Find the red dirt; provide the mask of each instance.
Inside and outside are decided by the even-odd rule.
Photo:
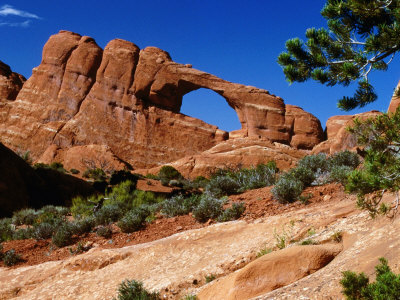
[[[199,223],[190,215],[185,215],[171,218],[159,217],[140,231],[128,234],[120,232],[119,227],[112,225],[113,233],[110,239],[101,238],[94,233],[88,234],[75,238],[75,244],[58,249],[52,244],[50,239],[37,241],[33,239],[9,241],[2,243],[3,247],[3,251],[13,249],[22,256],[23,261],[12,268],[38,264],[45,262],[65,259],[72,255],[70,249],[75,250],[79,241],[80,243],[104,248],[120,248],[125,246],[149,242],[163,238],[182,231],[204,227],[209,225],[215,222],[210,220],[206,223]],[[304,204],[298,201],[290,204],[282,204],[273,199],[270,191],[271,187],[264,188],[248,191],[239,195],[233,195],[229,197],[230,202],[245,202],[246,210],[241,218],[248,222],[263,217],[274,215],[293,210],[298,209],[307,205],[313,205],[322,201],[338,201],[344,198],[345,194],[342,187],[337,184],[329,184],[324,186],[308,188],[303,192],[303,195],[312,194],[312,198],[308,199],[308,204]],[[0,266],[5,266],[1,261]]]

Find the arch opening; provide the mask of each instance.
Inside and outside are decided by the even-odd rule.
[[[229,105],[223,97],[217,93],[209,89],[201,88],[184,95],[182,100],[181,113],[201,120],[209,124],[217,126],[220,129],[228,132],[241,129],[241,124],[235,110],[231,107]]]

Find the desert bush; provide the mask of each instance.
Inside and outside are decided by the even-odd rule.
[[[292,175],[292,173],[285,173],[280,176],[274,187],[272,189],[272,193],[275,199],[282,203],[288,203],[296,201],[301,194],[303,190],[303,183]]]
[[[346,166],[352,169],[354,169],[358,167],[360,163],[360,159],[357,153],[352,152],[348,150],[345,150],[340,152],[336,153],[329,158],[329,164],[331,167],[338,166]]]
[[[35,210],[33,209],[27,208],[15,212],[13,213],[12,222],[13,224],[17,226],[22,225],[33,225],[37,216],[37,214]]]
[[[209,181],[210,180],[203,176],[197,176],[192,182],[192,187],[195,188],[205,188]]]
[[[96,225],[106,225],[110,223],[118,221],[124,214],[124,213],[127,209],[125,204],[121,203],[116,203],[114,204],[104,205],[94,214],[95,220]]]
[[[166,165],[162,167],[161,168],[158,174],[158,177],[163,185],[168,185],[171,180],[179,180],[183,179],[183,177],[181,173],[173,167],[171,166]]]
[[[237,194],[241,187],[239,182],[233,178],[228,175],[224,175],[222,176],[216,176],[211,178],[205,189],[207,193],[209,193],[215,196],[216,197],[221,197],[226,195]]]
[[[63,221],[64,220],[66,215],[69,214],[70,210],[68,208],[64,207],[49,205],[42,207],[41,209],[37,211],[37,217],[35,221],[35,223],[46,223],[57,224]]]
[[[245,206],[244,203],[240,202],[242,203],[233,203],[231,207],[224,210],[222,214],[219,216],[218,221],[221,222],[225,222],[239,219],[245,210]]]
[[[87,198],[81,197],[83,196],[78,196],[72,199],[72,205],[70,209],[72,214],[75,218],[80,218],[93,215],[93,211],[96,204],[102,201],[103,196],[95,195],[90,196],[92,197]]]
[[[201,222],[205,222],[210,219],[215,219],[219,217],[222,213],[223,211],[223,205],[224,201],[220,199],[214,197],[213,195],[206,193],[202,195],[198,205],[193,209],[193,215],[197,221]]]
[[[57,228],[52,237],[52,243],[58,247],[60,248],[71,244],[72,242],[73,229],[72,229],[70,224],[66,223]]]
[[[21,261],[21,257],[20,255],[16,253],[14,249],[11,249],[3,254],[3,258],[2,259],[6,267],[7,266],[12,266],[16,264]]]
[[[134,280],[124,280],[120,285],[118,289],[118,293],[117,298],[113,299],[116,300],[159,300],[160,298],[158,293],[154,292],[150,292],[146,290],[141,282]]]
[[[195,194],[189,197],[184,197],[183,195],[179,195],[171,197],[171,198],[166,200],[161,204],[162,208],[161,209],[161,213],[169,217],[173,217],[175,216],[188,214],[190,212],[199,204],[200,199],[200,195],[195,195]]]
[[[13,231],[11,226],[12,222],[12,219],[10,218],[2,218],[4,219],[0,219],[0,242],[6,241],[12,239],[13,235]]]
[[[46,239],[51,238],[56,229],[56,226],[53,224],[45,222],[46,223],[42,223],[36,224],[35,223],[33,236],[38,240],[42,239]]]
[[[161,197],[156,195],[155,193],[147,191],[135,190],[133,194],[134,196],[132,203],[132,207],[139,207],[143,205],[150,205],[159,203],[165,200]]]
[[[86,169],[82,175],[85,178],[93,179],[95,181],[105,181],[107,178],[105,171],[99,168],[89,168],[91,169]]]
[[[90,216],[92,217],[85,217],[74,221],[71,225],[72,228],[72,232],[75,234],[80,235],[91,232],[93,228],[95,225],[95,221],[94,217]]]
[[[70,173],[75,175],[80,173],[80,171],[76,169],[72,168],[71,170],[70,168]]]
[[[134,208],[126,213],[119,221],[117,224],[119,228],[120,228],[122,232],[127,233],[133,232],[142,229],[146,221],[147,216],[149,215],[149,211],[146,210],[142,208]]]
[[[187,295],[181,300],[198,300],[198,297],[195,295]]]
[[[385,258],[379,258],[380,264],[375,267],[376,275],[376,282],[372,283],[369,283],[369,278],[363,273],[358,274],[354,272],[348,271],[343,272],[343,277],[340,283],[343,289],[342,292],[346,298],[351,300],[356,299],[400,299],[400,275],[397,275],[392,272]]]
[[[26,227],[28,228],[21,228],[14,231],[12,237],[13,240],[21,240],[33,238],[35,237],[35,232],[34,228],[30,227]]]
[[[100,226],[96,231],[96,233],[97,235],[107,239],[111,237],[112,235],[112,231],[110,227],[108,226]]]
[[[302,182],[303,186],[304,187],[311,186],[311,185],[317,178],[317,173],[318,173],[322,172],[320,170],[314,171],[312,169],[302,166],[298,166],[295,168],[290,170],[289,172],[290,176],[296,179],[301,182]]]
[[[247,190],[260,188],[262,187],[269,186],[275,183],[276,172],[276,168],[271,168],[266,165],[259,165],[255,168],[247,169],[243,169],[236,173],[235,177],[239,183],[240,187],[238,192],[242,192]]]
[[[332,182],[336,182],[340,183],[345,186],[347,184],[348,178],[348,177],[353,170],[352,167],[345,165],[336,165],[332,167],[330,172],[329,179]]]
[[[324,171],[328,170],[329,166],[328,161],[326,154],[322,153],[314,155],[308,155],[299,160],[297,167],[303,167],[310,170],[315,173],[319,170]]]
[[[48,166],[52,169],[62,173],[67,173],[67,172],[62,163],[58,162],[54,162],[52,163]]]

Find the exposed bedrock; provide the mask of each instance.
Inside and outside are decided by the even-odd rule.
[[[65,31],[61,31],[51,37],[44,47],[42,62],[38,67],[33,69],[33,75],[25,84],[14,101],[9,101],[7,108],[1,109],[0,140],[13,149],[30,150],[34,159],[40,158],[48,148],[55,144],[58,149],[69,149],[76,146],[98,145],[136,168],[152,167],[173,161],[188,155],[198,154],[229,138],[243,137],[260,138],[282,143],[301,149],[310,149],[323,140],[321,124],[315,117],[298,107],[285,105],[283,100],[262,89],[229,82],[212,75],[172,61],[168,53],[153,46],[141,50],[133,43],[118,39],[110,41],[103,51],[92,38]],[[207,88],[221,95],[237,113],[242,126],[240,130],[228,133],[202,121],[180,113],[183,95],[200,88]]]

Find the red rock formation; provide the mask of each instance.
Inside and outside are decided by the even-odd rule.
[[[392,97],[388,110],[389,113],[394,113],[399,106],[400,104],[400,98],[399,94],[400,90],[400,80],[399,82]]]
[[[314,153],[318,153],[323,152],[328,154],[332,154],[344,150],[348,149],[353,149],[357,146],[357,142],[356,137],[351,134],[347,131],[347,128],[353,126],[355,119],[365,120],[369,118],[372,118],[382,114],[381,112],[377,111],[368,112],[352,115],[336,116],[329,118],[326,124],[327,136],[327,140],[315,146],[312,151]]]
[[[322,130],[318,120],[298,107],[286,106],[281,98],[271,95],[268,91],[225,81],[213,75],[173,62],[169,54],[157,48],[149,47],[142,50],[132,43],[117,39],[110,42],[103,52],[91,38],[64,31],[50,37],[44,48],[42,63],[33,70],[33,75],[26,83],[11,106],[2,111],[0,129],[1,141],[13,148],[29,149],[35,159],[41,157],[48,147],[61,154],[53,153],[54,158],[64,157],[65,150],[76,146],[97,145],[136,168],[152,167],[173,161],[188,155],[196,155],[227,139],[229,135],[216,127],[179,113],[183,95],[200,88],[211,89],[224,97],[230,106],[237,111],[243,129],[232,133],[232,137],[242,137],[261,138],[286,144],[303,149],[310,149],[322,140]]]
[[[218,169],[245,167],[252,167],[262,163],[267,163],[270,161],[275,161],[279,169],[284,170],[295,167],[297,161],[309,152],[295,149],[289,146],[277,143],[271,143],[268,139],[250,138],[242,138],[230,139],[215,146],[199,154],[185,157],[169,164],[178,170],[184,177],[193,179],[199,176],[204,176],[208,177]],[[158,174],[161,167],[156,167],[149,169],[138,169],[134,171],[144,175],[149,174]]]
[[[19,74],[12,71],[10,67],[1,61],[0,62],[0,101],[5,100],[15,100],[16,97],[22,86],[26,80],[25,77]]]

